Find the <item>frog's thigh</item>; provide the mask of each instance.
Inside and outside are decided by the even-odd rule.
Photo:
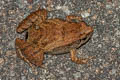
[[[77,16],[70,15],[66,17],[66,20],[70,22],[72,22],[73,19],[75,19],[79,21],[82,21],[82,17],[78,16]]]
[[[73,49],[70,51],[71,55],[71,60],[76,63],[79,64],[85,64],[92,58],[94,57],[85,58],[81,59],[82,58],[78,58],[75,56],[77,52],[75,51],[77,50]]]

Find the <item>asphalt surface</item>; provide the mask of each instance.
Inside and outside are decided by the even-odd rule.
[[[0,3],[0,80],[120,80],[120,0],[1,0]],[[43,63],[44,64],[44,68],[35,67],[35,69],[33,69],[25,62],[21,59],[17,57],[15,47],[15,40],[18,36],[19,37],[23,38],[25,34],[19,35],[21,34],[16,33],[16,29],[19,23],[28,15],[39,8],[43,9],[44,8],[48,10],[48,18],[59,18],[64,19],[68,15],[82,16],[83,19],[86,23],[94,28],[94,32],[92,37],[89,42],[88,42],[80,48],[78,50],[78,57],[82,57],[82,58],[90,56],[95,56],[96,58],[92,60],[89,61],[88,64],[76,64],[70,60],[70,54],[54,55],[44,55],[45,59]]]

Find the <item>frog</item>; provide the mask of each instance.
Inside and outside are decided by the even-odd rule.
[[[16,54],[26,62],[31,65],[35,64],[33,65],[40,67],[43,65],[44,55],[45,54],[58,55],[56,54],[70,53],[70,55],[71,61],[72,61],[78,64],[86,64],[92,57],[93,56],[86,58],[79,58],[76,56],[77,50],[80,47],[87,42],[88,42],[91,37],[93,33],[93,28],[85,23],[82,19],[82,17],[78,16],[70,15],[66,16],[66,19],[62,19],[56,18],[52,19],[48,19],[48,11],[44,9],[40,9],[31,13],[24,19],[20,23],[16,29],[16,32],[21,34],[22,33],[26,31],[26,35],[25,39],[17,38],[16,37],[15,44],[16,50]],[[75,20],[77,21],[74,21]]]

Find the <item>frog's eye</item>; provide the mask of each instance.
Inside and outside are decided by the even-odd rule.
[[[86,37],[85,37],[81,40],[86,40],[88,38]]]

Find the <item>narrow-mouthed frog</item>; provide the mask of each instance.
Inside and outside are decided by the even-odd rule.
[[[43,61],[44,55],[45,53],[52,54],[57,54],[66,53],[70,52],[71,54],[71,60],[79,64],[83,64],[87,62],[90,58],[81,59],[76,57],[75,55],[76,53],[76,48],[78,48],[83,44],[87,42],[91,36],[93,32],[93,28],[87,25],[86,24],[84,21],[82,21],[81,17],[73,16],[71,15],[66,17],[66,20],[57,19],[47,19],[47,11],[44,9],[40,10],[38,10],[34,12],[33,12],[22,21],[19,25],[16,30],[19,33],[23,33],[21,32],[27,31],[27,35],[25,40],[23,39],[17,38],[15,42],[16,47],[17,51],[17,54],[23,59],[30,64],[32,63],[33,64],[37,66],[41,66]],[[73,22],[73,19],[80,21],[78,22]]]

